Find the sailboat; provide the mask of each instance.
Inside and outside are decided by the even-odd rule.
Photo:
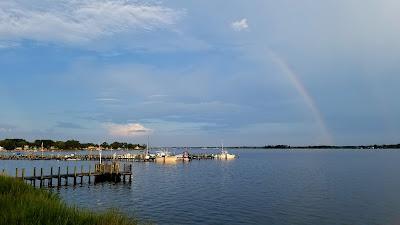
[[[224,150],[224,146],[222,143],[221,149],[221,153],[216,155],[216,158],[221,159],[227,160],[236,158],[236,155],[228,153],[228,151]]]
[[[149,149],[150,151],[149,146],[149,136],[147,139],[146,151],[145,152],[144,158],[147,162],[150,158]]]

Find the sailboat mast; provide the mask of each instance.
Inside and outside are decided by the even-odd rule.
[[[146,154],[144,155],[148,156],[149,152],[149,135],[147,138],[146,152]]]
[[[102,149],[100,144],[99,146],[99,160],[100,166],[102,163]]]

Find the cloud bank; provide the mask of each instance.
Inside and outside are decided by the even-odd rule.
[[[41,42],[45,42],[71,44],[83,44],[119,33],[135,32],[139,31],[144,32],[160,29],[172,29],[172,27],[179,19],[183,12],[166,7],[159,4],[141,4],[136,1],[106,0],[92,0],[82,1],[72,0],[50,1],[43,1],[36,3],[25,1],[21,1],[5,0],[0,3],[0,41],[12,41],[31,40]]]
[[[12,125],[6,124],[0,124],[0,132],[9,132],[15,129],[16,127]]]
[[[142,125],[138,123],[119,124],[111,123],[107,123],[106,126],[110,135],[120,137],[129,137],[146,134],[152,131],[151,129],[147,128]]]

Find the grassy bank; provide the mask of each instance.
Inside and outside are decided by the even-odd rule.
[[[111,211],[97,213],[87,210],[69,206],[61,200],[58,196],[47,191],[46,190],[36,189],[20,181],[10,177],[0,176],[0,224],[3,225],[15,224],[22,225],[96,225],[130,225],[137,224],[137,221],[115,212]]]

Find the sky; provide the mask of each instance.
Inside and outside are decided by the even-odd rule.
[[[160,146],[197,146],[218,145],[223,141],[225,145],[272,145],[276,144],[307,145],[329,144],[342,145],[400,143],[400,75],[400,2],[395,0],[328,0],[324,1],[302,0],[203,1],[77,0],[1,0],[0,5],[0,138],[51,139],[63,140],[76,139],[83,142],[122,141],[145,143],[149,135],[152,144]]]

